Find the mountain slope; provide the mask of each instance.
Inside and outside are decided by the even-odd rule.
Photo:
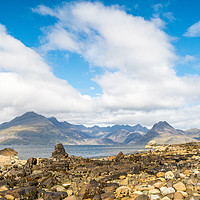
[[[147,132],[147,134],[142,137],[138,142],[141,144],[146,144],[150,142],[150,141],[154,141],[158,144],[176,144],[180,143],[193,142],[198,141],[195,139],[187,136],[184,131],[175,129],[165,121],[160,121],[153,126],[152,129]]]
[[[9,122],[4,123],[0,125],[0,144],[54,144],[60,142],[64,144],[112,144],[121,144],[131,134],[136,130],[143,134],[149,130],[139,125],[134,126],[122,125],[117,125],[110,127],[102,127],[96,126],[88,128],[82,125],[74,125],[67,122],[59,122],[55,117],[47,118],[43,116],[33,112],[28,112],[23,115],[18,117],[17,117]],[[131,137],[126,141],[133,142],[140,136],[142,136],[137,134],[137,137]]]
[[[88,138],[87,135],[86,135],[77,129],[77,130],[72,129],[71,126],[67,126],[66,123],[60,124],[56,119],[52,120],[54,119],[49,120],[49,119],[41,115],[39,115],[33,112],[29,112],[19,117],[17,117],[9,122],[5,123],[0,126],[0,142],[3,144],[55,144],[56,142],[77,143],[82,141],[83,140]]]
[[[152,141],[156,142],[158,144],[171,144],[178,143],[195,142],[200,140],[200,129],[192,129],[185,131],[179,130],[174,128],[165,121],[156,123],[149,132],[146,127],[143,127],[139,124],[134,126],[124,125],[117,125],[105,127],[94,126],[89,128],[82,125],[77,125],[71,124],[67,122],[59,122],[55,117],[47,118],[43,116],[33,112],[28,112],[23,115],[14,119],[9,122],[4,123],[0,125],[0,144],[43,144],[41,145],[49,144],[53,144],[61,142],[64,144],[93,145],[118,144],[146,144]]]

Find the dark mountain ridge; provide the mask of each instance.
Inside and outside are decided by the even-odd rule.
[[[133,144],[135,143],[143,145],[153,141],[159,144],[169,144],[191,142],[200,141],[200,129],[191,129],[187,131],[176,129],[169,124],[165,121],[161,121],[153,125],[152,129],[148,130],[147,128],[142,126],[138,124],[134,126],[126,125],[117,125],[105,127],[100,127],[96,125],[92,127],[87,127],[83,125],[77,125],[71,124],[65,121],[64,122],[60,122],[54,117],[47,118],[34,112],[28,112],[20,116],[15,118],[9,122],[4,123],[0,125],[0,144],[53,144],[61,142],[64,144],[88,145],[89,144],[96,145],[101,144],[105,145],[110,144]]]
[[[0,143],[3,144],[53,144],[59,142],[66,144],[112,144],[121,143],[131,134],[136,136],[129,137],[128,141],[133,142],[139,138],[141,134],[145,134],[148,130],[147,128],[140,125],[133,126],[125,125],[118,125],[106,127],[93,126],[88,128],[82,125],[74,125],[67,122],[60,122],[54,117],[47,118],[34,112],[28,112],[20,116],[15,118],[9,122],[4,123],[0,125]],[[117,140],[116,137],[120,138],[124,137],[124,140]]]

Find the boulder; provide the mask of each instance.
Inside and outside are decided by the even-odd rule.
[[[66,153],[64,148],[62,144],[60,143],[56,144],[55,147],[54,152],[52,152],[52,157],[63,157],[67,158],[68,156],[68,154]]]
[[[173,185],[173,186],[176,190],[177,191],[186,191],[185,183],[184,185],[183,182],[179,182]]]
[[[37,197],[37,188],[35,187],[30,186],[32,187],[26,187],[16,188],[12,190],[8,190],[6,193],[6,195],[10,195],[16,198],[25,199],[35,200]]]
[[[119,161],[124,158],[124,154],[121,152],[120,151],[116,157],[116,160]]]
[[[122,186],[116,189],[116,197],[119,198],[125,197],[129,196],[131,189],[129,187],[125,186]]]
[[[5,156],[17,156],[18,152],[11,148],[6,148],[2,150],[0,150],[0,155]]]
[[[28,159],[26,164],[28,164],[30,166],[36,165],[37,163],[37,158],[31,157],[33,158],[30,158]]]
[[[181,192],[175,192],[174,196],[174,200],[179,200],[184,199],[184,198]]]

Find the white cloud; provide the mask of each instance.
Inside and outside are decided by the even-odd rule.
[[[194,56],[188,55],[184,55],[186,56],[180,58],[180,63],[183,64],[190,63],[195,61],[198,59]]]
[[[173,14],[172,12],[166,12],[162,14],[164,15],[163,16],[169,20],[169,21],[173,22],[175,19],[176,21],[176,19]]]
[[[194,102],[198,97],[200,92],[193,89],[196,84],[200,82],[199,78],[195,79],[191,77],[177,77],[173,68],[174,62],[177,58],[174,52],[173,47],[170,42],[170,37],[163,31],[160,28],[154,20],[148,21],[141,17],[136,17],[127,14],[117,7],[106,7],[99,3],[95,3],[81,2],[83,3],[66,4],[59,8],[52,10],[56,15],[58,22],[46,35],[46,45],[50,46],[54,44],[54,40],[48,36],[54,33],[59,27],[63,27],[63,33],[67,34],[79,47],[77,51],[83,57],[92,65],[104,68],[106,73],[100,77],[96,78],[96,82],[100,85],[103,91],[103,95],[99,99],[101,106],[107,109],[118,109],[147,110],[177,108],[186,104]],[[63,44],[61,45],[57,42],[57,49],[64,49]],[[161,4],[154,6],[155,11],[161,8]],[[66,44],[66,49],[71,50]],[[54,36],[58,39],[62,38]],[[40,9],[37,10],[40,14]]]
[[[51,69],[37,53],[6,33],[5,27],[0,26],[0,58],[0,82],[0,92],[3,98],[0,99],[0,106],[2,111],[0,114],[0,120],[9,120],[11,116],[21,114],[29,110],[33,110],[42,114],[50,115],[54,115],[61,120],[66,120],[73,123],[94,124],[134,124],[139,123],[150,126],[154,123],[160,120],[165,120],[182,128],[188,126],[180,121],[189,122],[198,115],[198,111],[193,112],[198,106],[200,91],[196,86],[200,84],[200,78],[197,76],[178,77],[174,70],[174,63],[178,59],[171,44],[171,38],[153,20],[149,21],[141,17],[135,17],[126,13],[118,7],[114,6],[110,7],[106,7],[99,3],[78,2],[73,4],[64,4],[60,7],[53,9],[43,6],[38,7],[33,11],[43,15],[49,15],[57,18],[57,24],[46,28],[44,39],[43,48],[45,51],[54,50],[59,50],[68,51],[79,54],[91,65],[104,69],[105,73],[93,78],[101,87],[103,94],[96,97],[84,96],[66,82],[55,77],[51,71]],[[198,126],[199,122],[197,118],[192,125]]]
[[[187,29],[186,33],[184,33],[184,36],[189,37],[200,37],[200,21],[196,23],[191,26]]]
[[[32,110],[37,111],[41,113],[55,112],[77,112],[78,109],[80,112],[84,112],[91,108],[88,107],[88,100],[77,91],[68,84],[67,81],[61,80],[55,77],[51,71],[51,69],[37,53],[31,49],[26,47],[18,40],[7,34],[5,27],[1,25],[0,32],[0,92],[1,96],[0,101],[0,105],[1,111],[0,116],[0,120],[8,120],[11,116]]]

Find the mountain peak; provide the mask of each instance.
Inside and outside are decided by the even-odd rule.
[[[9,122],[11,126],[12,125],[17,125],[28,124],[26,123],[30,124],[39,123],[43,121],[47,121],[47,119],[42,115],[40,115],[32,111],[28,112],[26,112],[26,113],[20,116],[15,118]]]
[[[19,117],[24,117],[29,118],[41,116],[41,115],[38,114],[32,111],[28,111],[30,112],[27,112],[21,116]]]
[[[165,128],[175,129],[165,121],[159,121],[158,123],[154,124],[153,128],[151,129],[154,130],[163,130]]]

